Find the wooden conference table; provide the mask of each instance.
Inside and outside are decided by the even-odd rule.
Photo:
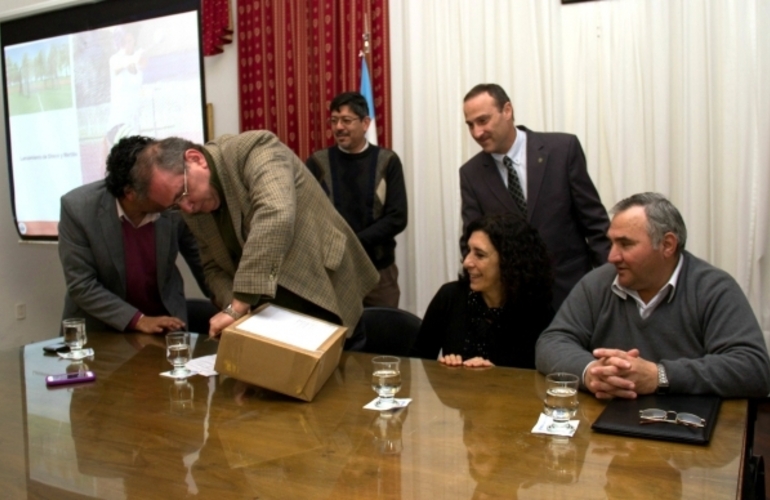
[[[398,396],[414,398],[409,408],[386,416],[361,408],[372,399],[370,355],[344,353],[339,367],[312,403],[306,403],[220,377],[192,377],[183,385],[157,375],[168,369],[161,337],[113,334],[89,334],[88,347],[95,348],[95,357],[84,363],[97,374],[97,381],[88,385],[48,390],[43,376],[78,369],[77,365],[42,352],[43,342],[0,354],[1,389],[0,491],[3,498],[216,499],[350,499],[626,498],[735,498],[739,493],[747,414],[746,400],[724,401],[711,445],[703,447],[594,434],[589,428],[604,406],[587,394],[580,394],[579,428],[572,440],[530,433],[542,408],[544,378],[533,371],[498,368],[482,370],[450,369],[430,360],[402,359],[403,389]],[[216,343],[196,340],[196,356],[216,351]]]

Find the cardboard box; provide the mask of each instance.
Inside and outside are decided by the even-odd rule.
[[[270,304],[265,304],[252,314],[237,321],[223,331],[219,344],[215,368],[218,373],[249,383],[306,401],[311,401],[338,365],[346,335],[346,328],[326,322]],[[316,349],[302,347],[304,340],[311,337],[322,340]]]

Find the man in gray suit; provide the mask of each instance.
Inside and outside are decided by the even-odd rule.
[[[107,175],[105,179],[76,188],[62,197],[59,230],[59,253],[67,287],[63,317],[84,317],[90,330],[136,331],[151,334],[182,329],[188,319],[182,277],[176,266],[177,253],[181,252],[204,293],[208,293],[204,280],[197,246],[193,236],[177,212],[161,212],[162,207],[138,195],[133,187],[132,168],[136,155],[151,139],[135,136],[120,141],[107,159]]]
[[[606,234],[609,224],[607,213],[587,172],[585,158],[577,136],[561,133],[538,133],[521,126],[515,128],[512,104],[505,91],[498,84],[479,84],[469,91],[464,100],[464,114],[470,133],[483,150],[462,166],[460,172],[463,230],[474,220],[484,215],[502,213],[517,213],[538,230],[545,243],[553,263],[554,275],[553,306],[557,310],[575,284],[591,269],[606,262],[610,247]]]

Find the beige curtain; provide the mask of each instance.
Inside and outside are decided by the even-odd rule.
[[[770,170],[770,1],[766,0],[624,0],[592,2],[562,6],[559,0],[390,0],[391,27],[394,148],[403,160],[410,198],[410,223],[400,243],[398,258],[403,282],[402,307],[422,315],[439,285],[454,278],[459,267],[460,202],[458,168],[479,149],[463,125],[462,98],[466,91],[479,82],[496,82],[504,86],[513,100],[516,122],[534,130],[571,132],[579,136],[586,153],[590,173],[607,207],[635,192],[654,190],[666,194],[681,209],[689,230],[688,250],[732,274],[749,297],[767,337],[770,330],[770,262],[767,255]]]

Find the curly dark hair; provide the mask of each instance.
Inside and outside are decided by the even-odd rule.
[[[467,248],[467,243],[473,233],[480,230],[489,237],[490,241],[499,254],[501,280],[505,291],[506,303],[521,301],[525,303],[551,303],[553,276],[551,262],[546,247],[537,230],[520,217],[510,214],[484,216],[470,223],[467,227],[462,240],[463,248]],[[469,283],[468,273],[465,269],[459,279],[464,283]]]
[[[149,137],[136,135],[122,138],[119,142],[112,147],[106,161],[106,171],[105,184],[108,191],[116,198],[121,198],[125,196],[126,192],[126,188],[134,188],[135,182],[135,177],[133,172],[133,168],[136,162],[138,154],[147,146],[155,142],[155,140]]]

